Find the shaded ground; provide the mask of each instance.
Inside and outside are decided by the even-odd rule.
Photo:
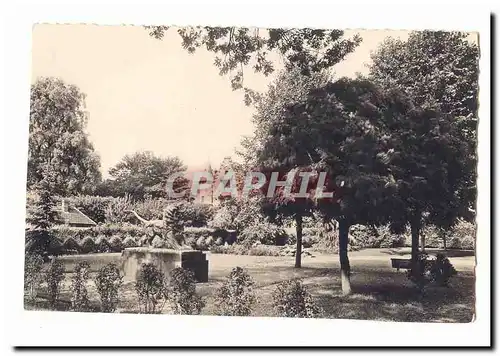
[[[210,263],[210,277],[208,283],[197,284],[197,292],[205,298],[206,305],[201,314],[209,315],[213,313],[212,295],[233,267],[238,266],[245,268],[255,281],[257,300],[253,315],[258,316],[273,316],[272,304],[272,292],[278,282],[291,279],[302,279],[319,305],[323,308],[326,318],[364,319],[394,321],[443,322],[469,322],[473,319],[474,301],[474,256],[450,257],[459,274],[453,278],[450,287],[430,287],[422,297],[407,279],[404,271],[397,272],[391,268],[390,255],[406,256],[405,249],[370,249],[350,253],[353,295],[345,297],[341,295],[338,255],[316,255],[316,258],[303,258],[303,268],[297,270],[293,266],[295,257],[240,256],[212,254],[208,256]],[[118,312],[125,313],[138,312],[137,301],[133,283],[129,283],[122,288],[122,297]],[[62,302],[57,306],[57,310],[68,310],[70,297],[69,288],[71,274],[66,274],[62,296]],[[98,296],[92,283],[89,291],[95,307],[98,311]],[[40,298],[35,309],[48,309],[47,302]],[[27,309],[33,309],[34,305],[26,305]]]

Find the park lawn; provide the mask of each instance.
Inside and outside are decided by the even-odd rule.
[[[353,294],[349,296],[342,296],[337,255],[319,255],[303,259],[303,268],[297,269],[293,267],[294,257],[272,257],[260,256],[210,255],[210,279],[208,283],[197,284],[197,292],[204,298],[206,305],[202,311],[202,315],[214,315],[213,295],[233,267],[238,266],[245,268],[255,281],[255,289],[257,300],[252,316],[275,316],[272,306],[272,292],[281,281],[292,279],[301,279],[323,310],[325,318],[356,319],[411,322],[469,322],[473,320],[474,308],[474,292],[473,257],[455,257],[450,259],[458,271],[458,275],[453,278],[450,287],[431,287],[427,289],[425,295],[421,296],[407,279],[404,271],[397,272],[390,267],[390,256],[378,249],[371,252],[361,251],[351,253],[352,283]],[[128,283],[122,287],[118,313],[139,313],[138,305],[133,283]],[[71,274],[66,274],[58,310],[68,310],[70,297],[69,289]],[[99,311],[98,296],[92,283],[88,291],[95,311]],[[39,298],[36,306],[26,303],[26,309],[49,309],[46,300]]]

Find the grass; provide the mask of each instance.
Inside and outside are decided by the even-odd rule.
[[[429,287],[423,297],[407,279],[403,271],[397,272],[390,267],[390,254],[385,250],[373,249],[350,253],[352,273],[351,279],[353,294],[349,296],[342,296],[338,262],[338,255],[318,255],[314,258],[303,258],[303,268],[297,269],[293,267],[294,257],[286,257],[218,255],[209,255],[210,267],[210,279],[208,283],[197,284],[197,292],[206,300],[206,306],[201,313],[205,315],[212,315],[214,310],[213,297],[216,288],[220,286],[233,267],[238,266],[245,268],[254,280],[257,299],[252,316],[274,316],[271,293],[280,281],[292,279],[302,279],[316,301],[323,309],[325,318],[360,319],[408,322],[472,322],[474,311],[474,258],[470,256],[449,258],[458,270],[458,275],[453,278],[450,287]],[[138,305],[133,282],[122,286],[120,303],[117,313],[138,313]],[[57,306],[57,310],[68,310],[70,274],[66,274],[63,291],[61,296],[62,302]],[[99,307],[97,294],[92,282],[89,286],[90,297],[93,302],[93,310],[98,311]],[[39,299],[36,305],[26,304],[26,309],[50,309],[44,299]]]

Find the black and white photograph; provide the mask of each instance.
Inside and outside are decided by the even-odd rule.
[[[481,114],[480,86],[481,59],[484,54],[481,29],[398,28],[338,27],[333,17],[330,26],[259,26],[191,23],[131,24],[36,22],[31,29],[29,88],[29,109],[25,107],[24,161],[16,167],[25,175],[25,195],[17,195],[24,208],[24,226],[11,230],[9,239],[24,240],[24,251],[13,249],[9,254],[24,255],[22,308],[24,314],[85,318],[92,316],[130,323],[138,317],[160,323],[184,315],[194,323],[238,320],[238,324],[302,318],[306,329],[310,319],[353,322],[371,321],[372,330],[387,326],[411,329],[413,324],[475,324],[478,317],[477,266],[489,256],[477,252],[482,240],[489,244],[489,230],[481,230],[477,213],[490,197],[478,184],[480,122],[491,119]],[[268,334],[281,332],[269,327]],[[339,328],[331,335],[339,338]]]

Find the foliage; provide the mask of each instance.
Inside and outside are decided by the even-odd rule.
[[[200,296],[196,295],[196,286],[193,272],[179,267],[172,270],[170,278],[167,296],[168,300],[173,312],[177,314],[186,314],[190,315],[195,314],[200,314],[201,310],[205,305]]]
[[[182,215],[182,223],[184,227],[201,227],[206,226],[208,221],[212,219],[214,213],[214,209],[212,205],[195,203],[189,202],[182,202],[179,206],[181,217]]]
[[[105,221],[109,223],[120,223],[127,222],[130,217],[130,215],[128,211],[132,209],[132,201],[130,196],[126,195],[126,196],[114,199],[110,203],[106,208],[105,213]]]
[[[233,230],[236,229],[236,225],[234,222],[235,218],[238,214],[239,209],[237,200],[233,198],[228,199],[224,199],[221,203],[216,209],[212,218],[208,223],[208,227],[215,229]]]
[[[351,239],[350,243],[361,248],[391,248],[404,247],[406,240],[406,235],[402,233],[392,233],[389,223],[378,227],[374,226],[354,225],[350,228]]]
[[[140,246],[139,242],[133,237],[131,236],[127,236],[123,241],[123,247],[125,248],[129,248],[136,247]]]
[[[247,316],[251,314],[252,308],[256,301],[255,294],[253,290],[254,283],[252,279],[246,271],[240,267],[235,267],[224,282],[222,286],[217,289],[215,299],[216,315],[229,316]]]
[[[239,244],[232,244],[234,245],[221,246],[215,245],[210,248],[210,252],[216,254],[246,255],[257,256],[282,256],[283,247],[279,246],[257,244],[253,246],[247,246]]]
[[[122,239],[119,236],[115,235],[116,236],[112,236],[109,240],[109,244],[112,252],[120,252],[123,250],[124,246]]]
[[[95,283],[101,302],[101,311],[109,313],[115,311],[119,302],[118,293],[123,281],[123,278],[120,273],[120,270],[115,264],[111,263],[104,266],[99,270],[95,279]]]
[[[80,252],[84,254],[92,253],[97,251],[97,247],[95,242],[93,238],[89,236],[87,236],[81,241],[80,246]]]
[[[275,224],[271,223],[267,219],[246,227],[242,230],[238,237],[238,243],[248,246],[250,246],[258,242],[268,245],[274,245],[279,238],[286,237],[285,231],[280,227]]]
[[[401,192],[408,197],[406,202],[410,209],[420,209],[431,214],[425,224],[434,224],[439,227],[448,228],[454,224],[458,215],[473,221],[476,196],[477,135],[479,50],[478,46],[468,39],[466,33],[436,31],[415,31],[410,34],[407,41],[388,38],[372,55],[372,63],[370,69],[370,78],[383,87],[396,88],[412,98],[415,106],[425,109],[434,108],[443,113],[446,119],[435,118],[411,119],[393,132],[395,138],[403,141],[407,151],[401,149],[400,158],[402,172],[396,171],[395,176],[406,174],[415,178],[407,183],[409,192]],[[426,207],[414,206],[410,201],[426,202]],[[420,137],[422,131],[427,134]],[[447,161],[451,156],[455,159]],[[403,132],[398,132],[404,126]]]
[[[37,290],[41,283],[42,279],[42,272],[44,260],[41,256],[37,254],[25,253],[24,272],[24,289],[27,294],[28,298],[32,301],[34,301],[37,295]]]
[[[66,254],[71,251],[80,252],[81,252],[81,248],[79,244],[74,238],[70,237],[63,241],[63,249]]]
[[[69,204],[76,207],[80,210],[91,219],[98,224],[106,222],[106,210],[108,205],[113,201],[113,197],[104,197],[89,195],[78,195],[80,196],[75,196],[68,199]]]
[[[54,258],[53,258],[47,270],[46,275],[47,289],[48,287],[49,302],[53,308],[54,307],[60,294],[61,287],[61,283],[64,279],[64,268],[62,262]]]
[[[167,246],[165,241],[162,237],[158,236],[155,236],[152,241],[151,244],[152,247],[155,248],[166,248],[166,246]]]
[[[267,57],[273,53],[278,53],[282,55],[286,69],[298,68],[302,74],[307,75],[330,68],[339,62],[356,48],[361,41],[361,37],[356,35],[351,38],[345,38],[342,30],[294,29],[283,29],[279,28],[262,30],[242,27],[184,27],[177,30],[182,39],[182,47],[190,53],[194,53],[196,49],[201,47],[217,55],[214,64],[219,70],[220,75],[230,74],[231,87],[235,90],[243,88],[245,95],[245,104],[250,105],[253,99],[258,98],[252,90],[243,86],[243,68],[251,64],[256,73],[261,73],[267,76],[274,71],[274,63]],[[167,31],[168,26],[147,26],[150,35],[157,39],[162,39]]]
[[[29,190],[45,178],[47,171],[54,172],[54,182],[52,192],[63,195],[88,191],[92,191],[96,184],[101,179],[100,172],[100,160],[85,132],[88,116],[85,110],[85,95],[76,86],[68,84],[57,78],[44,77],[37,80],[31,87],[29,148],[28,157],[28,179],[27,183]]]
[[[450,248],[471,250],[475,249],[476,238],[477,228],[476,224],[468,222],[462,219],[458,221],[458,222],[451,230],[449,235],[451,236],[448,247]]]
[[[96,248],[97,252],[101,253],[105,253],[113,251],[112,250],[112,248],[108,240],[103,236],[98,236],[96,239],[95,244],[96,242]]]
[[[274,291],[272,299],[274,308],[277,316],[284,317],[316,318],[321,316],[321,310],[315,303],[312,297],[305,286],[299,281],[290,280],[280,283]]]
[[[54,197],[49,183],[44,180],[37,184],[35,189],[33,192],[33,202],[27,206],[27,216],[26,220],[37,229],[42,230],[48,230],[57,220],[57,213],[55,209],[56,201]]]
[[[116,196],[129,196],[135,200],[142,200],[149,196],[153,198],[164,198],[168,197],[167,188],[166,186],[168,178],[174,174],[184,173],[186,168],[178,157],[161,157],[155,156],[152,152],[146,151],[124,156],[121,161],[109,170],[109,174],[111,175],[114,188],[112,194]],[[182,177],[175,180],[173,188],[175,192],[179,192],[185,189],[187,185],[187,180]]]
[[[415,266],[408,270],[407,275],[410,281],[411,281],[422,291],[428,284],[434,283],[443,286],[447,286],[451,277],[457,274],[455,269],[449,260],[442,254],[438,254],[434,257],[424,253],[418,253]]]
[[[141,265],[138,275],[135,287],[138,296],[140,311],[149,314],[153,314],[161,312],[166,299],[166,288],[165,277],[161,271],[152,263],[146,263]]]
[[[145,200],[141,201],[136,201],[133,205],[133,210],[137,212],[140,216],[148,220],[162,219],[163,211],[165,207],[165,203],[160,199],[155,199],[147,196]]]
[[[88,294],[87,285],[89,278],[90,267],[89,262],[83,261],[78,263],[75,267],[71,285],[71,306],[74,311],[82,312],[89,311],[90,305]]]
[[[44,230],[31,230],[25,232],[25,252],[27,253],[40,255],[47,260],[48,256],[53,256],[61,254],[65,250],[63,246],[59,240],[53,236],[48,231]]]

